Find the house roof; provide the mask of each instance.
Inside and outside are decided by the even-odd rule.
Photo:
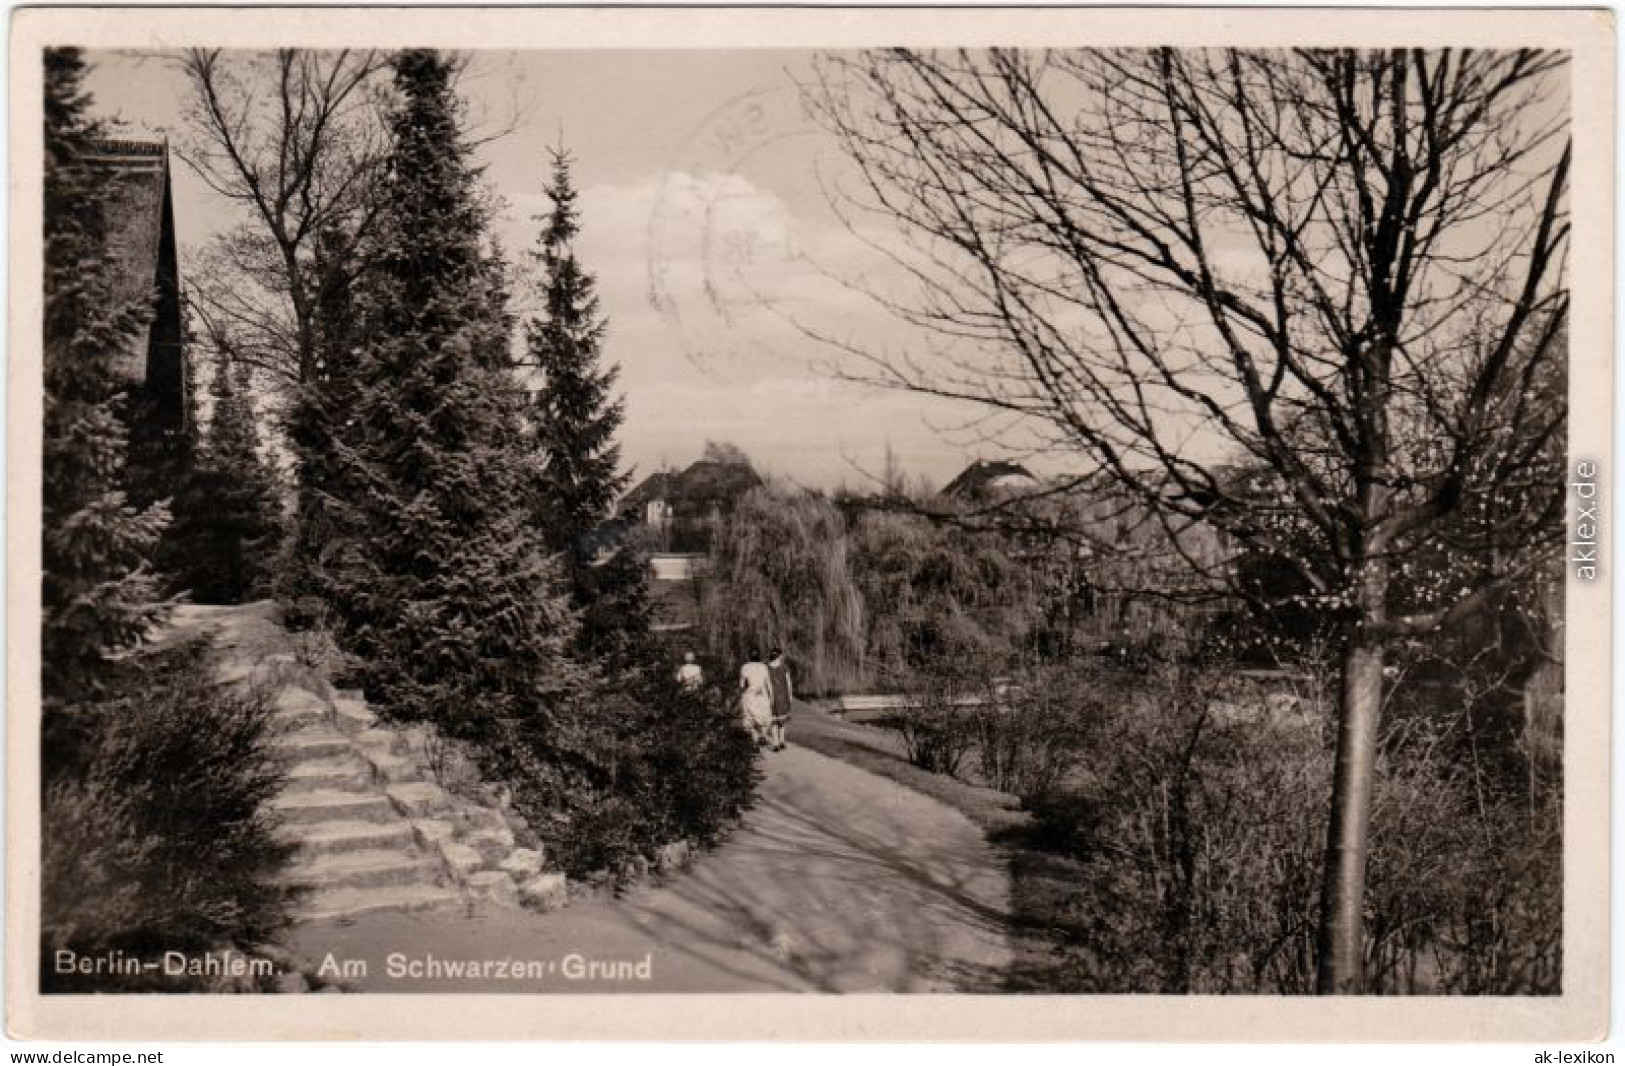
[[[662,471],[649,475],[623,496],[617,509],[623,513],[630,509],[640,508],[653,501],[664,500],[672,503],[701,504],[731,501],[760,484],[760,476],[747,464],[701,460],[678,472]]]
[[[174,273],[174,242],[167,146],[166,142],[103,138],[95,143],[85,162],[108,177],[104,187],[106,197],[107,257],[112,294],[122,306],[138,302],[152,303],[163,286],[178,286],[178,278],[164,276],[165,270]],[[118,368],[121,377],[132,383],[145,382],[149,373],[149,333],[138,336]]]
[[[942,491],[943,495],[967,499],[983,498],[993,492],[1010,487],[1015,482],[1036,483],[1034,476],[1019,464],[1007,461],[990,461],[978,460],[970,465],[950,482]]]
[[[667,471],[659,471],[649,475],[623,495],[618,506],[619,510],[643,506],[651,501],[669,498],[672,482],[675,475]]]

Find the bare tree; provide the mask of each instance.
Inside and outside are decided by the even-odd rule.
[[[747,466],[751,466],[751,462],[746,452],[736,444],[726,441],[707,440],[703,446],[701,461]]]
[[[849,203],[899,222],[902,243],[879,242],[916,287],[888,305],[940,339],[927,354],[878,354],[838,339],[860,376],[891,386],[965,401],[1043,429],[1054,447],[1079,456],[1169,526],[1171,551],[1182,523],[1207,523],[1237,548],[1285,559],[1342,638],[1340,719],[1322,902],[1319,989],[1360,991],[1367,839],[1386,649],[1480,608],[1506,583],[1549,560],[1561,538],[1569,145],[1564,57],[1537,51],[1161,51],[923,53],[899,50],[825,58],[809,95],[862,174],[862,192]],[[1186,561],[1223,579],[1234,555]]]
[[[328,502],[343,489],[334,483],[329,455],[338,420],[345,418],[344,364],[353,345],[349,295],[363,269],[376,215],[386,149],[379,104],[387,55],[371,51],[320,51],[230,52],[193,49],[180,62],[193,88],[188,115],[191,134],[179,153],[207,185],[237,210],[238,224],[216,237],[194,274],[193,307],[211,337],[230,346],[237,360],[260,370],[286,401],[286,432],[297,456],[298,498],[290,589],[301,587],[326,535]]]
[[[375,98],[385,57],[378,52],[282,50],[271,53],[238,53],[193,49],[180,62],[194,89],[188,117],[192,135],[179,153],[208,186],[240,211],[244,221],[217,239],[197,280],[198,299],[240,339],[240,356],[292,383],[308,381],[315,372],[320,334],[320,312],[327,289],[348,284],[358,265],[356,251],[368,235],[378,200],[374,193],[385,148]]]

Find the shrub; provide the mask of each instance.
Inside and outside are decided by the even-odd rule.
[[[604,682],[585,697],[561,703],[545,720],[509,721],[503,743],[486,746],[491,770],[514,784],[516,804],[568,873],[580,877],[606,870],[618,877],[639,860],[652,859],[660,846],[683,838],[709,845],[749,807],[758,778],[754,745],[733,709],[723,680],[715,677],[699,691],[691,692],[676,683],[671,664],[651,657],[613,682]]]
[[[1039,838],[1081,860],[1087,869],[1070,910],[1075,987],[1103,991],[1310,991],[1314,961],[1305,955],[1314,927],[1307,903],[1315,897],[1329,765],[1320,737],[1225,722],[1210,709],[1213,683],[1165,670],[1148,676],[1138,692],[1103,708],[1109,716],[1088,747],[1084,771],[1074,786],[1034,800]]]
[[[1461,754],[1475,709],[1470,705],[1454,718],[1403,718],[1391,729],[1374,811],[1372,860],[1368,890],[1372,919],[1367,934],[1368,981],[1381,990],[1400,993],[1553,994],[1561,990],[1562,866],[1560,789],[1551,784],[1528,790],[1518,778],[1497,782],[1497,769]]]
[[[54,736],[72,740],[47,751],[42,826],[42,925],[41,988],[45,991],[201,990],[209,980],[161,976],[56,974],[52,961],[59,948],[99,957],[119,950],[134,957],[154,957],[166,950],[197,952],[229,945],[244,951],[273,938],[289,921],[290,894],[276,879],[293,850],[275,837],[265,803],[283,786],[282,771],[269,748],[270,714],[265,699],[214,686],[199,649],[183,648],[130,663],[112,699],[73,711],[74,728],[51,730]]]
[[[1103,728],[1088,735],[1079,771],[1067,786],[1034,799],[1034,842],[1072,856],[1084,867],[1066,915],[1068,986],[1092,991],[1310,993],[1315,986],[1315,935],[1332,764],[1333,722],[1325,699],[1309,699],[1307,713],[1271,714],[1262,690],[1211,675],[1165,670],[1148,676],[1132,697],[1102,702]],[[1560,798],[1552,791],[1536,795],[1457,757],[1474,708],[1434,708],[1429,716],[1395,716],[1385,731],[1373,810],[1366,952],[1368,989],[1380,993],[1556,992],[1560,973],[1561,893]]]
[[[966,701],[975,698],[977,685],[955,677],[922,675],[915,678],[908,686],[913,704],[900,710],[890,723],[898,732],[902,740],[907,761],[921,770],[957,777],[972,751],[976,739],[971,710]]]
[[[985,701],[973,710],[971,720],[980,776],[992,788],[1021,797],[1026,805],[1042,800],[1059,788],[1079,765],[1090,730],[1099,727],[1105,709],[1100,674],[1069,664],[1041,666],[1021,673],[1010,684],[989,686]]]

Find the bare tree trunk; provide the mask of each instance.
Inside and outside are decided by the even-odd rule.
[[[1320,994],[1357,994],[1364,991],[1363,956],[1364,933],[1363,916],[1376,746],[1382,702],[1384,648],[1382,641],[1370,635],[1369,625],[1382,621],[1388,580],[1385,564],[1370,564],[1359,585],[1360,618],[1345,642],[1342,666],[1340,721],[1323,883],[1317,987]]]

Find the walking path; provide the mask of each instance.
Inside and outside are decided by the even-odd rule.
[[[441,913],[369,913],[347,923],[320,921],[298,926],[289,946],[298,954],[348,976],[347,985],[362,991],[798,991],[991,991],[998,987],[1012,957],[1004,931],[1010,887],[1002,859],[969,820],[942,804],[846,764],[795,747],[767,756],[758,804],[725,843],[664,884],[641,886],[621,899],[583,899],[550,914],[494,907],[478,918]],[[624,962],[623,974],[570,976],[592,964]],[[508,976],[489,966],[470,975],[471,962],[507,962]]]

